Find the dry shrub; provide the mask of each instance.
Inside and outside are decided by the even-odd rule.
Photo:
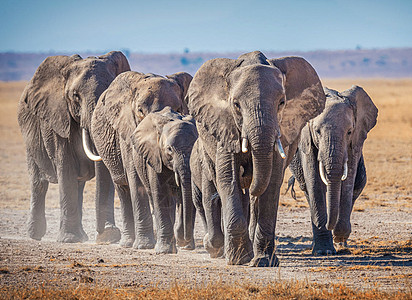
[[[82,285],[75,286],[65,289],[51,289],[42,287],[38,288],[17,289],[9,286],[1,288],[1,294],[3,299],[76,299],[176,299],[180,300],[191,299],[349,299],[410,299],[412,295],[411,291],[403,292],[386,292],[375,289],[361,290],[355,290],[341,284],[322,284],[310,283],[302,281],[281,281],[264,286],[260,286],[251,284],[238,284],[228,285],[221,283],[212,284],[204,287],[192,288],[186,286],[182,284],[176,284],[170,288],[162,289],[156,287],[148,288],[129,288],[125,289],[121,288],[117,289],[103,288],[93,288]]]

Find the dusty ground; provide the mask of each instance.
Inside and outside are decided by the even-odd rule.
[[[17,125],[16,114],[17,102],[25,83],[0,83],[0,286],[11,286],[24,288],[41,286],[62,288],[79,284],[94,287],[146,287],[150,286],[167,287],[176,283],[204,286],[218,282],[225,283],[249,283],[263,284],[280,280],[303,280],[310,283],[330,284],[341,283],[356,289],[376,288],[391,291],[403,290],[411,292],[412,272],[412,80],[327,80],[323,83],[330,88],[344,90],[355,84],[364,87],[379,108],[378,124],[371,132],[365,145],[365,157],[368,175],[368,184],[356,205],[352,217],[352,232],[349,242],[349,248],[332,257],[315,257],[311,255],[310,246],[311,232],[309,212],[303,195],[299,190],[297,202],[288,195],[282,195],[276,231],[278,237],[277,250],[281,263],[279,268],[251,268],[244,266],[226,266],[224,259],[211,259],[202,246],[202,229],[198,223],[196,234],[196,249],[190,252],[182,251],[175,255],[155,255],[153,250],[140,251],[121,248],[117,245],[96,245],[94,227],[94,181],[88,183],[85,194],[84,215],[83,225],[91,240],[83,244],[59,244],[55,242],[59,221],[58,192],[56,184],[50,186],[46,201],[47,233],[41,243],[27,238],[25,228],[29,207],[29,187],[23,142]],[[119,202],[116,198],[116,214],[119,221]]]

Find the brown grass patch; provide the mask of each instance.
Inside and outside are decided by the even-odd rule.
[[[176,284],[168,289],[162,289],[155,287],[146,288],[140,287],[115,289],[95,287],[91,287],[81,284],[66,289],[38,288],[17,289],[9,286],[1,288],[2,298],[9,299],[15,298],[24,299],[135,299],[220,299],[369,299],[373,298],[382,299],[410,299],[412,295],[411,291],[405,292],[395,292],[389,293],[375,289],[363,290],[356,290],[340,284],[321,285],[316,283],[310,284],[306,282],[292,281],[282,281],[265,286],[261,286],[249,284],[243,284],[227,285],[219,283],[203,287],[191,288],[181,284]],[[92,283],[92,281],[85,281],[85,283]]]

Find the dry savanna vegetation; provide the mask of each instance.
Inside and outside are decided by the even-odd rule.
[[[85,298],[114,299],[134,298],[155,299],[274,299],[282,298],[295,299],[371,299],[412,299],[412,293],[412,125],[412,79],[387,80],[383,79],[340,79],[322,81],[325,86],[341,91],[355,84],[363,87],[371,97],[379,110],[377,125],[369,134],[364,147],[364,153],[367,170],[368,182],[362,194],[355,204],[352,216],[352,231],[348,248],[338,249],[338,255],[329,257],[313,257],[310,250],[311,236],[310,216],[304,195],[296,185],[297,200],[292,199],[289,193],[283,195],[290,172],[286,173],[278,216],[277,233],[277,250],[280,260],[280,268],[251,268],[244,266],[227,266],[223,259],[211,259],[202,246],[203,228],[196,224],[196,250],[189,252],[182,250],[173,255],[155,255],[153,250],[122,249],[117,245],[95,245],[94,240],[94,182],[86,184],[83,225],[91,241],[83,244],[59,244],[55,242],[59,221],[58,189],[56,185],[50,185],[46,200],[47,234],[41,242],[29,240],[24,229],[29,207],[30,191],[26,168],[24,144],[17,124],[17,102],[26,82],[0,82],[0,299],[20,298],[81,299]],[[116,197],[116,217],[121,227],[119,202]]]

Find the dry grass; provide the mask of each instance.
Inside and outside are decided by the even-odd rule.
[[[0,288],[2,299],[86,299],[176,299],[180,300],[187,299],[369,299],[373,298],[378,299],[410,299],[412,295],[411,291],[405,292],[394,292],[390,293],[377,290],[378,289],[360,290],[355,290],[339,284],[322,285],[296,281],[282,281],[265,286],[260,286],[249,284],[226,285],[222,283],[218,283],[202,287],[192,288],[176,283],[173,287],[166,289],[141,287],[124,289],[96,288],[91,288],[81,284],[67,289],[34,288],[18,289],[9,286]]]

